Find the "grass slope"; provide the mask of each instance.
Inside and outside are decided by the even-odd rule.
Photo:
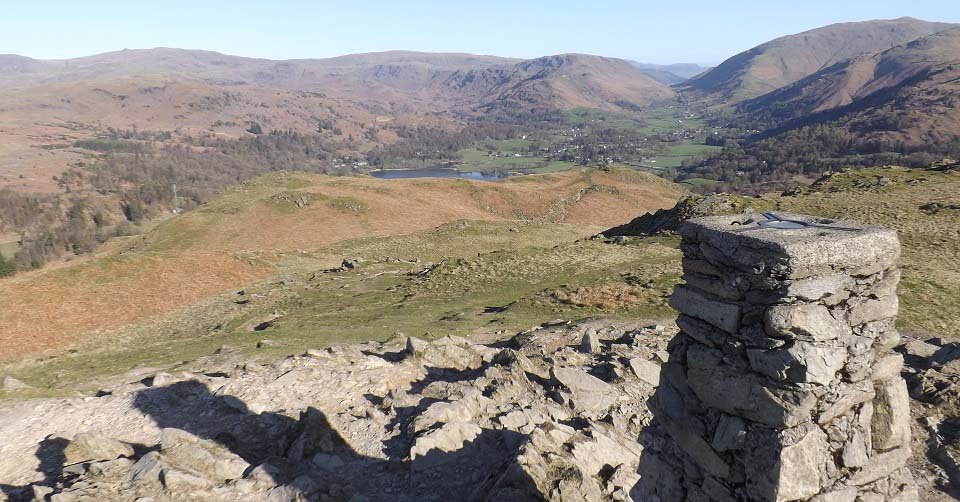
[[[530,198],[532,193],[575,189],[581,202],[541,206],[539,221],[504,217],[455,220],[419,231],[405,219],[392,234],[334,240],[310,237],[313,247],[224,253],[223,246],[238,244],[218,233],[231,234],[229,220],[268,209],[276,212],[275,224],[288,219],[302,219],[304,208],[275,207],[271,194],[287,194],[293,184],[300,193],[323,193],[331,184],[374,190],[366,181],[297,176],[261,178],[217,199],[204,208],[219,218],[201,212],[172,220],[135,245],[117,246],[127,253],[92,261],[79,270],[54,271],[49,274],[86,292],[97,282],[93,269],[129,259],[140,265],[183,259],[169,241],[171,233],[191,249],[222,255],[265,271],[263,275],[124,326],[115,326],[77,339],[68,350],[52,350],[0,363],[0,374],[11,374],[37,387],[36,395],[96,390],[96,378],[150,366],[173,368],[181,361],[209,355],[223,346],[268,358],[337,343],[389,338],[396,332],[428,338],[456,335],[500,336],[555,319],[575,320],[594,317],[657,319],[674,317],[666,302],[681,273],[677,237],[630,239],[620,245],[585,238],[601,229],[583,221],[602,221],[622,199],[605,191],[582,190],[585,175],[595,187],[597,181],[620,177],[622,191],[639,172],[617,171],[612,173],[592,172],[521,178],[507,184],[466,184],[473,193]],[[898,229],[903,244],[900,329],[912,332],[960,339],[960,210],[948,208],[959,202],[960,173],[894,168],[875,168],[836,174],[796,196],[773,194],[751,200],[751,205],[886,225]],[[451,198],[462,183],[439,180],[411,180],[420,198],[441,185]],[[375,208],[375,197],[363,198],[345,190],[341,197]],[[163,277],[148,275],[151,280],[184,285],[183,275]],[[217,265],[192,263],[187,268],[217,270]],[[332,270],[346,257],[357,266]],[[920,209],[933,202],[941,203],[942,210]],[[324,220],[315,220],[315,229],[323,229]],[[284,246],[302,243],[294,236]],[[310,204],[331,205],[326,198]]]
[[[678,187],[650,175],[626,170],[579,170],[554,174],[519,177],[497,183],[443,179],[381,180],[365,177],[341,178],[295,174],[274,174],[243,183],[193,211],[166,220],[145,235],[109,246],[102,254],[55,269],[26,273],[0,282],[0,357],[15,357],[76,344],[103,344],[109,331],[193,305],[223,291],[278,274],[335,267],[350,254],[316,254],[321,250],[352,239],[379,238],[420,232],[460,219],[531,225],[563,223],[580,226],[561,234],[567,240],[585,236],[607,225],[624,222],[636,213],[671,205],[680,192]],[[442,251],[447,243],[435,242],[430,245]]]

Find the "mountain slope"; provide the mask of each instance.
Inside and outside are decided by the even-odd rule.
[[[485,112],[495,110],[513,112],[585,107],[608,109],[617,109],[648,105],[657,101],[673,98],[675,92],[666,85],[651,78],[625,60],[578,54],[564,54],[523,61],[514,65],[453,73],[444,83],[444,87],[464,99],[472,95],[479,96],[478,101]]]
[[[960,135],[960,121],[955,112],[960,103],[960,28],[952,28],[879,53],[860,57],[839,63],[777,91],[743,103],[738,110],[777,128],[834,119],[861,134],[891,137],[908,142],[934,142]]]
[[[863,55],[876,53],[955,26],[951,24],[930,22],[909,18],[836,24],[776,39],[734,56],[708,72],[687,82],[682,89],[688,99],[710,105],[733,104],[765,94],[795,82],[839,62]]]

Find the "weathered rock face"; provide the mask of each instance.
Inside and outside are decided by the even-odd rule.
[[[656,418],[650,432],[666,439],[658,452],[649,447],[644,453],[657,459],[641,462],[637,500],[793,501],[798,500],[916,500],[918,491],[905,464],[910,455],[909,395],[900,373],[904,359],[889,352],[899,339],[893,323],[897,308],[899,241],[892,230],[796,215],[747,213],[739,216],[712,217],[689,221],[681,227],[685,285],[678,286],[670,304],[679,311],[681,332],[673,339],[651,406]]]

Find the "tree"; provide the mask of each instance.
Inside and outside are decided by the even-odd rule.
[[[97,228],[103,228],[107,224],[106,220],[106,216],[101,210],[97,210],[92,217],[94,223]]]
[[[125,203],[123,210],[126,217],[130,222],[138,223],[143,220],[145,214],[145,210],[142,203],[139,199],[133,198]]]
[[[0,277],[4,277],[12,275],[16,272],[16,265],[13,260],[9,260],[0,253]]]
[[[259,123],[255,122],[252,122],[250,126],[248,127],[247,132],[248,132],[255,135],[259,135],[263,134],[263,130]]]

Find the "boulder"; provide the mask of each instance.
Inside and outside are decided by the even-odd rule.
[[[19,380],[13,377],[9,376],[5,376],[0,384],[0,390],[7,391],[14,391],[28,389],[32,387]]]
[[[904,345],[904,350],[908,355],[919,358],[925,359],[933,357],[941,347],[919,340],[912,340]]]
[[[482,433],[482,429],[477,425],[463,422],[453,422],[445,424],[441,427],[430,431],[416,439],[410,451],[410,460],[414,461],[421,457],[425,457],[432,451],[447,453],[454,452],[463,448],[464,443],[474,440]],[[427,463],[433,466],[442,457],[436,456],[434,461]]]
[[[77,434],[64,450],[65,464],[73,464],[88,461],[105,461],[123,457],[133,457],[135,453],[133,447],[126,443],[108,437],[96,432],[85,432]]]
[[[509,430],[518,431],[526,426],[530,423],[529,416],[521,410],[514,410],[499,417],[498,421],[503,428]]]
[[[326,453],[318,453],[310,460],[314,465],[324,471],[332,471],[344,466],[345,464],[343,460],[339,456]]]
[[[580,471],[590,476],[597,476],[605,466],[631,466],[635,469],[638,464],[642,448],[637,442],[632,444],[616,441],[608,435],[594,429],[589,438],[581,437],[574,440],[570,451],[576,464]]]
[[[168,491],[176,493],[190,493],[196,490],[208,487],[210,483],[209,481],[200,477],[177,470],[168,468],[162,470],[160,474],[160,478],[164,486]]]
[[[444,402],[442,401],[433,403],[422,413],[413,419],[412,426],[412,432],[417,433],[422,432],[431,428],[437,424],[444,424],[454,422],[469,422],[473,417],[473,412],[469,406],[462,402]]]
[[[186,472],[198,474],[207,479],[221,482],[232,479],[239,479],[250,466],[240,457],[215,442],[200,438],[180,429],[166,428],[161,431],[161,451],[164,462],[172,467]]]
[[[117,478],[127,476],[135,464],[135,462],[129,459],[123,457],[112,460],[88,463],[65,467],[64,472],[68,472],[68,470],[78,467],[82,469],[86,466],[86,472],[93,478]]]

